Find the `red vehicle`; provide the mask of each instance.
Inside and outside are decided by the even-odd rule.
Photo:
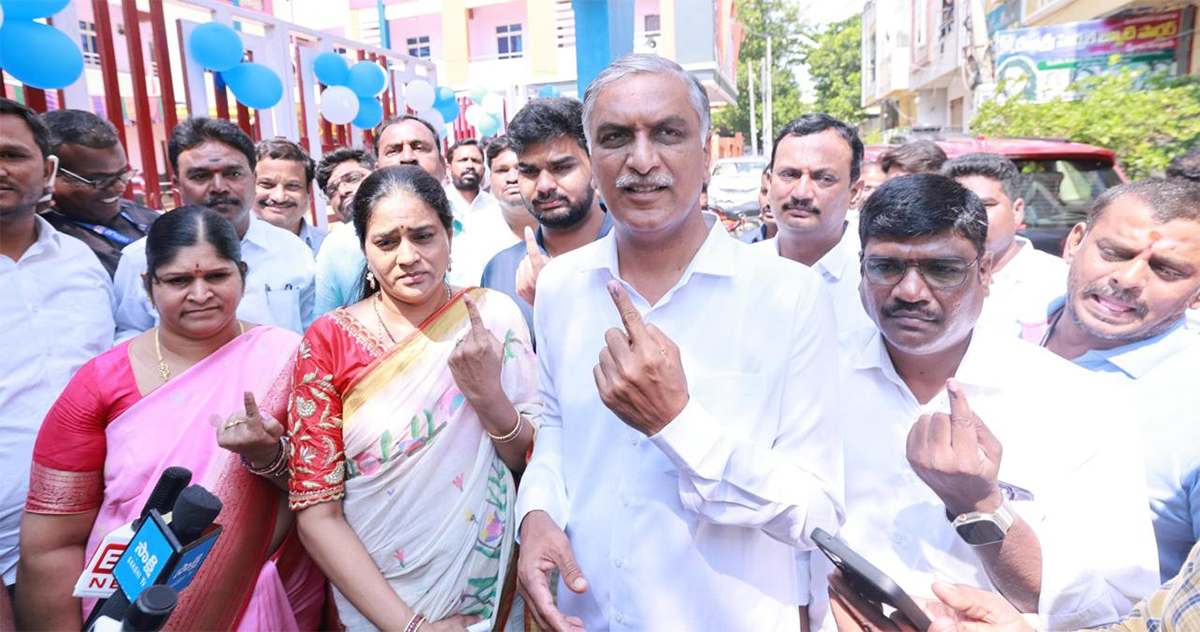
[[[1127,178],[1116,164],[1116,155],[1110,150],[1090,145],[1059,140],[1024,138],[989,138],[981,137],[932,138],[950,158],[969,153],[982,152],[998,153],[1011,159],[1025,176],[1021,195],[1026,203],[1024,226],[1019,232],[1033,243],[1036,248],[1061,256],[1064,240],[1071,227],[1084,219],[1094,199],[1107,189],[1126,182]],[[867,145],[864,160],[875,160],[890,147],[886,145]]]

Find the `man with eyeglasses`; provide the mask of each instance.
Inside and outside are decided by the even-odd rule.
[[[352,221],[351,203],[359,185],[375,169],[376,163],[375,156],[366,149],[354,147],[339,147],[322,156],[316,170],[315,178],[319,189],[325,194],[329,207],[341,222],[348,223]]]
[[[1037,613],[1042,630],[1076,629],[1117,619],[1157,585],[1156,557],[1138,436],[1119,401],[1087,395],[1096,387],[1090,374],[1043,350],[976,327],[991,277],[991,262],[986,253],[987,213],[980,199],[954,180],[936,175],[922,174],[887,181],[869,198],[860,215],[862,305],[876,326],[841,338],[843,381],[838,409],[845,437],[846,517],[839,537],[915,597],[931,599],[934,580],[997,590],[1025,613]],[[812,555],[811,610],[815,629],[834,630],[825,579],[834,569],[823,556]],[[853,618],[838,617],[837,628],[855,629]]]
[[[91,248],[111,277],[115,272],[123,248],[146,235],[159,213],[123,197],[129,183],[138,173],[130,166],[115,129],[111,123],[89,112],[79,110],[64,109],[50,111],[40,116],[52,134],[52,152],[59,160],[58,176],[54,183],[53,206],[42,213],[43,217],[60,232],[81,240]]]

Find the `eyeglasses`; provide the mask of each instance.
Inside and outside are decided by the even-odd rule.
[[[80,183],[87,185],[96,190],[109,189],[118,183],[127,184],[139,173],[136,169],[127,168],[119,174],[106,176],[99,178],[95,180],[91,180],[64,168],[59,167],[59,172],[64,174],[74,179]]]
[[[959,286],[966,280],[969,270],[979,262],[978,258],[969,262],[960,258],[933,258],[916,260],[891,257],[869,256],[863,262],[864,276],[872,285],[894,286],[900,283],[906,275],[909,268],[916,267],[923,278],[930,287],[936,289],[951,289]]]
[[[330,198],[334,197],[342,186],[355,184],[363,180],[369,174],[362,172],[353,172],[346,174],[334,181],[328,182],[324,192],[326,197]]]

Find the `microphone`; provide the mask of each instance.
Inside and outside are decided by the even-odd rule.
[[[165,585],[155,585],[145,589],[120,620],[102,615],[91,629],[95,632],[157,632],[163,629],[178,603],[178,597],[175,590]]]
[[[208,530],[224,506],[218,498],[199,485],[192,485],[179,493],[170,514],[171,519],[168,525],[157,509],[151,509],[142,525],[129,543],[125,552],[115,564],[113,574],[119,587],[106,602],[97,604],[84,629],[92,632],[103,618],[119,620],[130,610],[130,598],[138,599],[153,586],[164,584],[179,592],[191,582],[220,532],[220,527]]]
[[[152,510],[156,510],[162,513],[167,512],[175,503],[181,492],[191,482],[192,474],[188,469],[176,465],[165,469],[161,475],[137,518],[107,534],[88,561],[74,588],[73,597],[94,597],[102,599],[110,596],[116,588],[112,575],[113,568],[125,550],[130,540]]]

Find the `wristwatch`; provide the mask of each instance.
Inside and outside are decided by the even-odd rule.
[[[947,509],[947,518],[961,538],[968,544],[972,546],[983,546],[997,543],[1003,541],[1009,529],[1015,520],[1016,515],[1005,498],[993,513],[981,512],[970,512],[955,516],[951,515]]]

